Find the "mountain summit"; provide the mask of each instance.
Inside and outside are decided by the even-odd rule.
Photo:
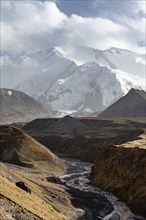
[[[137,54],[128,50],[116,48],[110,48],[106,50],[99,50],[92,48],[83,46],[63,47],[59,47],[49,48],[45,50],[27,53],[24,55],[17,57],[8,57],[11,62],[11,67],[8,62],[2,67],[2,86],[6,85],[7,88],[14,88],[19,91],[23,92],[34,98],[46,106],[51,106],[53,112],[53,116],[63,116],[74,113],[74,115],[87,116],[97,112],[97,114],[105,109],[124,95],[132,88],[137,89],[144,89],[145,65],[145,59],[144,55]],[[12,63],[14,64],[12,69]]]
[[[146,117],[146,92],[142,90],[136,90],[132,88],[126,95],[121,98],[116,102],[109,107],[98,116],[98,117],[102,118],[107,117]]]

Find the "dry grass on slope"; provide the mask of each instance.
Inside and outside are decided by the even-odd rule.
[[[50,172],[53,174],[59,173],[63,173],[65,170],[65,164],[55,155],[48,149],[39,143],[29,136],[23,131],[22,130],[12,126],[0,126],[0,159],[2,162],[6,162],[23,166],[32,167],[36,168],[38,170],[45,170],[45,172]]]
[[[1,185],[0,190],[1,188],[0,192],[2,195],[16,203],[22,207],[26,209],[32,213],[36,215],[45,220],[64,220],[67,218],[61,214],[57,213],[50,205],[46,203],[42,200],[36,195],[32,193],[33,194],[30,194],[17,187],[12,183],[6,179],[1,177],[0,178]]]
[[[29,174],[33,177],[28,179],[27,175],[24,175],[24,174],[21,169],[15,170],[16,168],[12,166],[12,170],[7,164],[0,163],[0,169],[1,173],[0,182],[0,193],[1,195],[22,207],[22,209],[26,209],[22,212],[26,213],[26,210],[30,211],[31,213],[36,215],[37,216],[42,219],[57,220],[66,220],[67,218],[63,216],[66,215],[69,211],[73,211],[73,209],[70,204],[66,197],[68,196],[65,191],[65,189],[58,185],[50,183],[48,183],[45,179],[42,181],[42,177],[38,178],[39,182],[38,182],[33,174]],[[19,188],[14,184],[18,181],[20,181],[24,182],[27,187],[31,190],[30,194]],[[51,195],[57,195],[59,199],[53,198],[55,197]],[[5,210],[5,207],[2,208]],[[26,169],[25,167],[24,170]]]
[[[135,148],[136,147],[146,149],[146,131],[145,129],[144,133],[138,136],[137,140],[131,141],[125,143],[120,145],[115,145],[119,147],[131,148]]]

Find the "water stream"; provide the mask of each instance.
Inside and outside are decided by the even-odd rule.
[[[85,201],[85,209],[81,206],[81,209],[83,209],[82,216],[84,213],[84,218],[80,218],[80,219],[91,220],[100,220],[98,219],[107,220],[136,220],[145,219],[139,216],[135,216],[127,205],[116,197],[110,193],[104,191],[98,188],[91,185],[90,182],[89,177],[91,170],[91,163],[89,163],[77,160],[71,159],[66,158],[65,161],[69,166],[69,170],[67,174],[59,177],[60,182],[68,187],[71,192],[77,199],[76,204],[80,205],[77,201],[80,199]],[[89,203],[89,207],[88,209],[88,205]]]

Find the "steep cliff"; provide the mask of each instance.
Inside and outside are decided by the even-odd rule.
[[[113,193],[128,204],[134,211],[145,216],[146,216],[146,135],[144,134],[139,137],[140,139],[133,141],[117,146],[112,145],[110,146],[98,149],[98,152],[92,169],[91,176],[91,181],[101,188],[102,188]]]

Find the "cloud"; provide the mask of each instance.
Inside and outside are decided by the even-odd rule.
[[[128,1],[127,7],[121,3],[118,7],[117,3],[112,9],[112,3],[111,5],[106,1],[106,6],[104,1],[94,1],[94,6],[97,11],[100,11],[96,17],[89,16],[87,17],[83,17],[76,14],[68,15],[60,11],[55,2],[49,1],[36,1],[3,1],[1,9],[2,13],[1,18],[2,18],[1,25],[1,43],[2,55],[9,54],[19,54],[26,51],[44,49],[53,46],[59,46],[63,44],[74,45],[85,45],[101,49],[105,49],[111,46],[134,50],[138,52],[144,52],[144,32],[145,18],[142,16],[139,17],[139,13],[144,10],[142,2],[132,6]],[[136,18],[132,18],[135,14]],[[133,13],[132,7],[134,9]],[[120,12],[125,10],[125,12]],[[117,19],[118,12],[119,14]]]
[[[46,2],[34,1],[30,2],[26,1],[21,2],[15,1],[7,1],[2,3],[2,12],[1,31],[2,29],[1,37],[2,51],[6,51],[10,53],[18,53],[22,51],[27,50],[37,49],[37,44],[39,48],[45,46],[44,43],[47,44],[47,37],[49,43],[49,38],[54,30],[57,30],[63,23],[67,18],[65,14],[59,11],[59,10],[54,2]]]
[[[68,43],[72,45],[76,45],[80,44],[81,45],[85,45],[101,49],[104,49],[108,47],[113,46],[114,43],[118,46],[125,46],[123,45],[122,44],[122,40],[119,42],[121,38],[125,39],[125,33],[127,33],[128,29],[121,25],[117,24],[110,20],[101,18],[84,18],[76,15],[72,15],[68,21],[66,22],[66,26],[64,27],[63,34],[62,38],[65,37],[68,39]]]

